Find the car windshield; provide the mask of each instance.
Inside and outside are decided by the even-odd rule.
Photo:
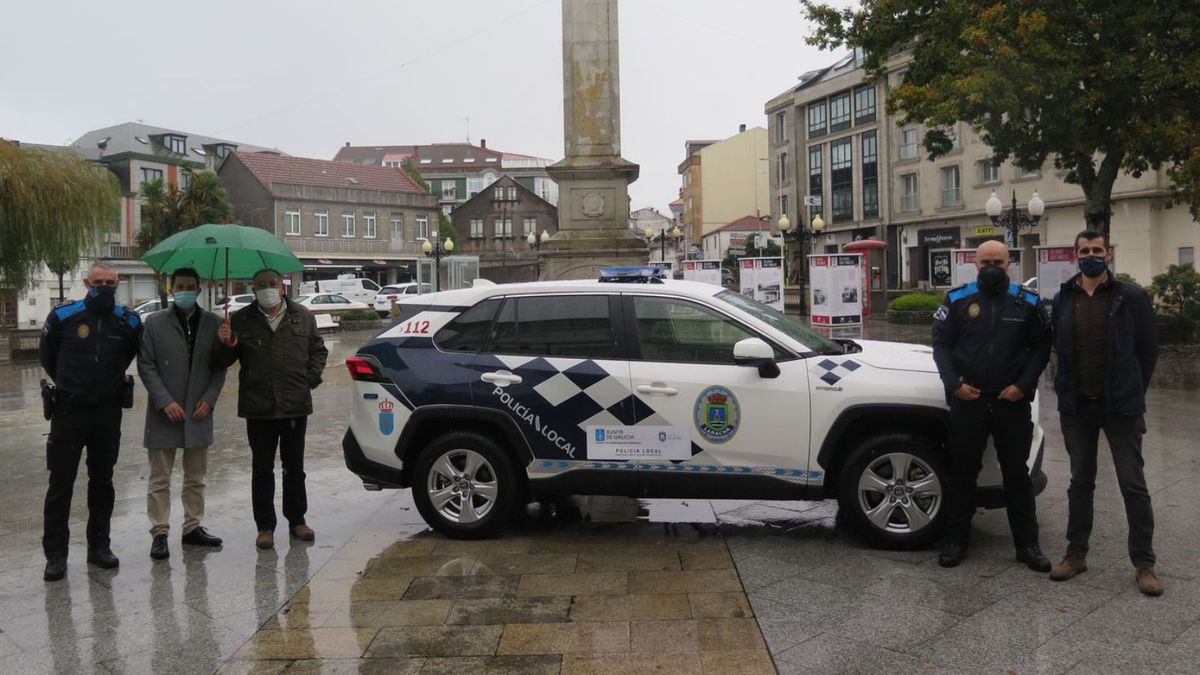
[[[394,286],[388,286],[381,289],[379,293],[381,295],[390,294],[394,294],[400,292],[402,288]]]
[[[836,343],[812,331],[797,320],[785,314],[736,292],[726,290],[716,294],[716,298],[764,322],[802,344],[813,351],[842,353],[844,349]]]

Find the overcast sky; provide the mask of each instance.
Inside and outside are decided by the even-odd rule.
[[[0,37],[0,136],[29,142],[64,144],[91,130],[133,120],[280,149],[294,155],[330,159],[343,144],[416,144],[466,141],[484,138],[493,149],[560,159],[563,153],[561,34],[561,0],[339,0],[210,0],[186,3],[139,0],[45,0],[30,2],[5,1]],[[633,207],[654,206],[664,211],[677,194],[685,139],[733,136],[739,124],[766,125],[763,107],[768,99],[792,86],[801,72],[830,64],[837,56],[804,45],[808,29],[796,0],[621,0],[620,19],[623,156],[641,165],[641,177],[631,188]]]

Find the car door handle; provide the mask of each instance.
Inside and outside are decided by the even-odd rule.
[[[662,394],[670,396],[678,394],[678,390],[674,388],[661,383],[653,383],[655,384],[643,385],[637,385],[636,390],[638,393],[649,394]]]
[[[518,384],[522,382],[522,378],[507,371],[495,371],[481,374],[481,380],[495,384],[502,387],[511,384]]]

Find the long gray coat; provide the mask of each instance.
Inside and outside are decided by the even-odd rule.
[[[188,448],[210,446],[213,441],[213,412],[197,423],[191,419],[198,401],[203,400],[214,410],[225,379],[225,369],[211,362],[211,347],[215,342],[220,320],[217,315],[197,308],[201,313],[192,361],[189,368],[186,336],[174,309],[158,311],[146,318],[138,362],[139,375],[149,394],[145,425],[144,448]],[[161,410],[173,401],[179,403],[185,410],[185,420],[179,423],[171,422]]]

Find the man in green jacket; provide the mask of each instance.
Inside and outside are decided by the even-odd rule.
[[[312,391],[321,383],[328,352],[318,331],[314,315],[306,308],[284,297],[281,274],[270,268],[255,273],[253,284],[256,299],[252,304],[238,311],[218,329],[214,362],[228,366],[240,359],[238,416],[246,419],[248,439],[252,454],[252,497],[253,513],[258,532],[256,544],[259,549],[273,548],[276,517],[274,505],[274,464],[277,447],[283,474],[283,514],[288,522],[290,534],[303,541],[313,541],[315,534],[305,521],[307,508],[303,455],[308,416],[312,413]]]

